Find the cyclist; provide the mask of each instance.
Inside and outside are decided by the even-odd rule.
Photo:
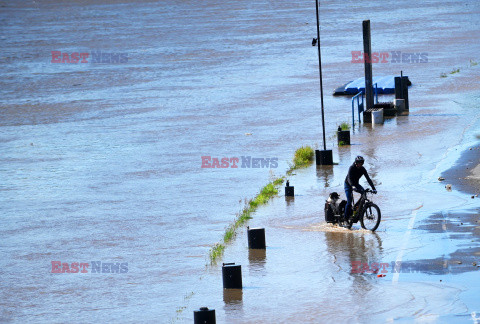
[[[354,163],[350,167],[347,175],[345,180],[344,187],[347,200],[344,217],[344,221],[348,222],[349,216],[352,212],[353,190],[354,190],[360,193],[364,193],[364,189],[359,183],[359,179],[364,175],[367,181],[372,189],[373,193],[377,193],[375,187],[366,170],[363,166],[365,159],[361,156],[357,156]]]

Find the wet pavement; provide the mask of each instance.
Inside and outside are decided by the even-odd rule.
[[[450,108],[450,102],[446,101],[445,105],[428,109],[428,115],[440,116],[427,124],[422,123],[425,110],[413,108],[408,116],[401,116],[387,120],[383,126],[361,126],[352,137],[352,146],[334,148],[334,166],[313,166],[299,170],[289,178],[291,185],[295,186],[295,198],[284,197],[282,187],[279,196],[257,212],[248,224],[253,227],[265,227],[267,248],[263,253],[248,249],[246,230],[241,230],[234,243],[227,247],[223,261],[242,265],[244,289],[232,299],[222,288],[221,264],[213,265],[199,282],[196,292],[188,303],[186,318],[178,317],[179,322],[188,322],[188,314],[200,305],[215,308],[219,322],[237,323],[340,322],[416,321],[427,322],[471,322],[480,312],[480,303],[476,297],[480,284],[480,200],[469,193],[455,190],[458,179],[438,180],[444,169],[460,158],[460,153],[475,144],[480,114],[465,107],[455,110],[457,117],[443,116]],[[329,192],[338,191],[344,198],[343,181],[347,170],[356,155],[364,154],[367,168],[379,192],[372,200],[382,209],[382,221],[377,231],[373,233],[361,229],[358,223],[350,230],[324,223],[323,204]],[[465,115],[473,112],[468,123],[458,123]],[[446,135],[438,127],[439,123],[453,131]],[[444,185],[450,181],[454,190],[446,190]],[[469,98],[478,105],[478,95]],[[396,140],[386,140],[390,136]]]

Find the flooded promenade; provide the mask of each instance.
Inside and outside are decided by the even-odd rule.
[[[310,45],[316,34],[314,3],[283,1],[237,2],[149,1],[0,1],[0,151],[0,209],[3,221],[0,230],[0,322],[33,322],[95,321],[192,323],[194,310],[204,305],[216,309],[218,323],[362,322],[406,319],[471,321],[472,312],[480,313],[480,306],[473,296],[480,282],[472,267],[478,252],[478,200],[469,193],[446,189],[437,179],[471,147],[478,146],[479,106],[479,4],[475,1],[392,1],[369,3],[331,1],[321,5],[321,15],[327,144],[334,152],[335,167],[301,169],[289,179],[297,194],[293,201],[286,201],[281,194],[256,212],[248,225],[266,228],[267,249],[265,255],[253,255],[247,250],[245,232],[240,230],[220,262],[235,262],[243,265],[244,285],[241,295],[225,296],[221,284],[221,263],[209,266],[208,253],[249,199],[274,175],[283,176],[296,148],[306,144],[319,147],[322,143],[316,48]],[[401,61],[374,64],[373,75],[405,73],[411,79],[409,115],[397,117],[376,128],[363,125],[354,129],[351,147],[337,147],[333,135],[339,123],[351,121],[351,100],[329,95],[335,87],[363,75],[363,64],[352,63],[352,51],[362,50],[361,21],[371,19],[373,52],[427,53],[428,63]],[[366,165],[380,193],[374,199],[382,209],[383,220],[376,234],[330,228],[323,222],[323,204],[330,191],[342,192],[344,177],[356,154],[366,156]],[[201,156],[278,158],[277,168],[203,169]],[[402,261],[423,269],[414,273],[388,273],[386,277],[350,273],[351,261],[387,263]],[[52,262],[59,262],[79,266],[79,272],[56,273]],[[80,263],[89,263],[88,272],[82,273]]]

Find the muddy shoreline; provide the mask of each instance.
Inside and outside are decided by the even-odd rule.
[[[472,196],[476,199],[478,194],[480,194],[480,142],[479,142],[461,153],[461,156],[451,168],[442,173],[441,177],[445,179],[443,181],[446,185],[450,184],[453,190],[457,190]]]

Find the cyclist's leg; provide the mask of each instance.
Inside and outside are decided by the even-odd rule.
[[[365,190],[362,186],[358,184],[357,186],[356,184],[356,188],[355,186],[357,193],[358,191],[361,195]]]
[[[344,188],[347,200],[347,203],[345,207],[344,220],[348,219],[350,214],[352,213],[352,208],[353,194],[352,190],[353,188],[346,182],[345,181]]]

